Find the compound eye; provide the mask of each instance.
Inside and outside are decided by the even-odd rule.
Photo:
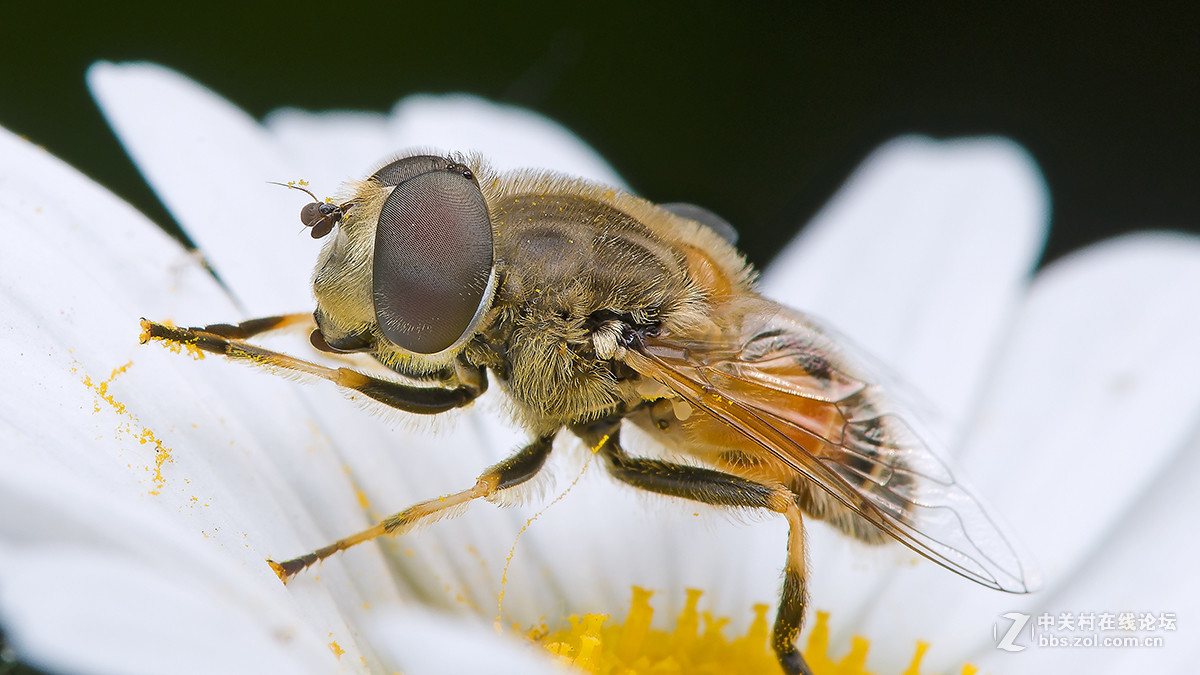
[[[398,183],[382,207],[376,230],[373,266],[373,291],[376,319],[383,335],[399,347],[418,354],[434,354],[450,348],[466,337],[485,308],[493,263],[492,231],[486,203],[477,184],[442,157],[435,163],[425,163],[425,156],[396,161],[374,175],[382,182],[417,171]],[[412,160],[409,164],[392,171],[393,166]]]
[[[417,176],[428,172],[444,170],[451,164],[446,158],[430,155],[417,155],[396,160],[384,166],[374,173],[371,178],[386,186],[398,185]]]

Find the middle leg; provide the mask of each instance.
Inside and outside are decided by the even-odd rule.
[[[501,490],[519,485],[534,477],[543,466],[552,448],[554,433],[538,438],[511,457],[489,468],[479,476],[474,486],[466,490],[420,502],[386,518],[375,525],[310,553],[284,562],[267,561],[284,583],[296,574],[314,564],[350,547],[387,534],[401,534],[421,525],[455,514],[455,508],[465,505],[476,499],[492,497]]]
[[[655,493],[683,498],[718,506],[767,509],[785,515],[789,524],[788,555],[779,607],[772,632],[772,647],[785,673],[789,675],[813,675],[795,643],[802,625],[807,602],[805,549],[803,523],[795,494],[784,486],[773,486],[712,469],[629,456],[620,446],[619,435],[620,419],[615,419],[574,427],[573,431],[603,456],[607,470],[616,478],[632,486]]]

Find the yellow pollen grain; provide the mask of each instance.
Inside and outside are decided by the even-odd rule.
[[[365,510],[369,509],[370,504],[368,499],[365,493],[360,489],[356,489],[356,495],[361,508]]]
[[[340,659],[345,653],[344,649],[340,647],[336,640],[331,640],[328,644],[330,651],[334,654],[336,658]],[[332,633],[330,635],[332,638]]]
[[[593,455],[598,452],[606,445],[610,438],[610,434],[604,434],[601,438],[593,448],[591,448],[591,452]]]
[[[154,477],[153,480],[156,486],[156,490],[152,491],[152,494],[157,494],[165,484],[165,479],[162,474],[162,468],[164,464],[171,461],[170,452],[156,436],[149,429],[143,428],[141,432],[136,435],[136,439],[142,444],[153,444],[155,448]]]
[[[155,486],[149,493],[156,496],[166,483],[162,471],[163,465],[172,461],[171,452],[151,430],[143,426],[135,415],[129,412],[125,404],[117,400],[109,390],[110,384],[119,376],[123,374],[134,364],[130,361],[113,370],[106,380],[96,383],[85,372],[80,381],[98,397],[94,405],[94,412],[99,413],[103,401],[119,416],[127,421],[118,426],[118,431],[129,435],[143,445],[152,444],[155,448],[154,473],[153,481]],[[72,372],[78,373],[79,366],[72,366]]]
[[[186,354],[194,360],[203,360],[206,356],[204,352],[192,343],[186,343],[164,340],[160,338],[153,338],[160,343],[171,352],[177,354]]]
[[[744,635],[729,639],[724,635],[730,619],[697,610],[702,591],[689,588],[683,608],[670,631],[651,628],[654,611],[650,601],[653,591],[633,587],[629,613],[623,622],[615,622],[606,614],[571,615],[568,620],[569,627],[550,631],[544,624],[525,631],[526,637],[577,671],[599,675],[660,675],[690,673],[719,673],[731,675],[779,674],[779,666],[770,644],[769,607],[763,603],[753,606],[754,618]],[[883,675],[883,671],[866,671],[865,664],[869,643],[866,638],[855,636],[849,653],[837,660],[829,656],[829,613],[818,612],[804,651],[805,658],[815,675]],[[899,675],[920,675],[920,663],[929,647],[928,643],[918,642],[912,662]],[[974,675],[978,670],[966,664],[961,675]]]

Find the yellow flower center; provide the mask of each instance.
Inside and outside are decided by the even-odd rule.
[[[649,602],[653,592],[634,586],[630,610],[623,623],[611,622],[609,616],[601,614],[572,615],[567,628],[552,631],[543,626],[527,632],[528,638],[555,655],[564,662],[584,672],[599,675],[641,675],[710,674],[747,675],[780,672],[775,656],[769,646],[768,606],[761,604],[753,606],[755,617],[744,635],[730,639],[724,633],[729,619],[696,610],[702,591],[689,588],[684,608],[679,615],[672,631],[651,628],[654,609]],[[873,675],[864,669],[869,640],[855,635],[849,653],[835,661],[828,653],[829,641],[828,612],[818,612],[803,655],[816,675]],[[920,675],[919,666],[929,645],[918,641],[913,659],[901,675]],[[962,668],[962,675],[972,675],[978,670],[968,664]]]

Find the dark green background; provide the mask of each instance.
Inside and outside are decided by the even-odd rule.
[[[0,123],[47,147],[165,224],[171,223],[108,131],[83,85],[84,68],[95,59],[159,61],[191,76],[259,116],[276,107],[388,109],[399,96],[416,91],[466,91],[535,108],[559,120],[593,144],[641,194],[655,201],[689,200],[710,207],[738,226],[745,250],[761,264],[806,221],[871,147],[899,133],[1011,135],[1027,146],[1044,168],[1053,197],[1054,219],[1048,257],[1123,231],[1148,228],[1200,230],[1200,26],[1193,16],[1154,14],[1136,6],[1094,5],[1028,11],[1016,5],[951,13],[910,8],[790,8],[751,13],[703,7],[631,8],[603,4],[546,6],[392,3],[323,9],[290,2],[250,9],[190,3],[136,10],[110,6],[6,7],[0,63]]]
[[[717,210],[740,229],[745,250],[762,264],[808,219],[871,148],[899,133],[1008,135],[1027,145],[1046,173],[1055,207],[1048,259],[1120,232],[1150,227],[1200,231],[1200,30],[1195,14],[1158,14],[1135,4],[1092,3],[1034,9],[1012,3],[951,13],[906,7],[877,10],[852,2],[829,8],[761,6],[757,14],[695,5],[637,8],[607,4],[389,3],[324,8],[285,2],[249,9],[236,5],[174,3],[142,8],[97,4],[5,3],[0,48],[0,122],[75,165],[171,229],[172,223],[110,134],[84,87],[84,70],[93,60],[151,59],[186,73],[259,116],[276,107],[385,109],[406,93],[464,91],[532,107],[564,123],[598,148],[642,195],[657,201],[691,200]],[[379,148],[382,158],[398,148]]]

